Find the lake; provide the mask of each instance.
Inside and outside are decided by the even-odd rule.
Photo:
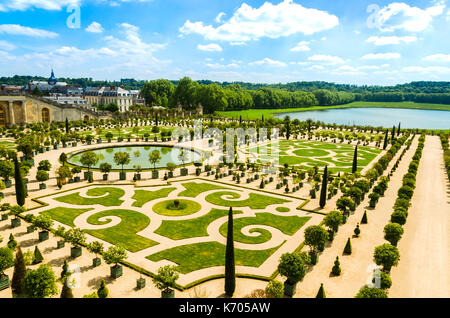
[[[335,123],[341,125],[365,125],[377,127],[379,126],[389,128],[400,123],[402,128],[435,129],[450,129],[450,111],[426,110],[390,108],[342,108],[338,109],[317,110],[298,112],[287,112],[278,114],[273,117],[282,118],[286,116],[290,116],[291,120],[296,119],[303,121],[309,118],[315,121],[320,121],[331,124]]]

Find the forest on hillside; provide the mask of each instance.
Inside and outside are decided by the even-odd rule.
[[[177,81],[162,79],[148,81],[131,79],[122,79],[118,81],[103,81],[90,78],[61,78],[57,80],[81,87],[122,86],[126,89],[140,90],[146,101],[146,105],[159,105],[167,107],[173,107],[178,103],[189,109],[195,108],[199,103],[203,105],[205,113],[211,113],[218,111],[252,109],[268,109],[293,108],[313,106],[341,105],[356,101],[399,102],[406,101],[410,102],[440,104],[450,104],[450,82],[436,82],[428,81],[414,82],[392,86],[376,86],[341,84],[317,81],[270,84],[259,84],[240,82],[215,82],[207,80],[194,81],[187,77]],[[0,77],[0,83],[4,84],[25,86],[30,80],[47,81],[46,77],[20,76],[16,75],[12,77]]]

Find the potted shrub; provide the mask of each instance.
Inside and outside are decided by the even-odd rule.
[[[19,217],[20,214],[26,210],[22,207],[18,205],[17,205],[10,207],[10,211],[9,214],[15,217],[12,219],[11,220],[11,226],[12,228],[19,227],[21,224],[21,220]]]
[[[141,173],[142,169],[140,165],[134,165],[133,168],[134,168],[136,172],[133,179],[136,181],[137,181],[141,180]]]
[[[284,291],[285,295],[291,297],[295,294],[296,288],[297,283],[302,280],[306,273],[304,263],[299,253],[286,253],[281,256],[280,261],[278,266],[278,270],[281,275],[287,278],[284,284]]]
[[[34,221],[34,215],[30,214],[24,216],[24,220],[30,224],[31,225],[27,226],[27,232],[28,234],[34,232],[35,230],[35,226],[33,225]]]
[[[72,168],[71,171],[74,177],[74,181],[76,182],[80,182],[81,180],[79,176],[76,175],[82,172],[82,168],[78,166],[76,166]]]
[[[170,162],[167,165],[167,169],[169,170],[168,177],[171,178],[173,177],[173,171],[175,170],[176,166],[174,163]]]
[[[123,275],[123,269],[122,265],[119,265],[120,262],[127,258],[127,254],[125,249],[123,247],[117,246],[112,246],[108,248],[108,250],[103,253],[103,257],[107,265],[108,264],[114,264],[110,269],[111,277],[115,279]]]
[[[189,155],[185,150],[184,148],[181,148],[179,153],[178,158],[182,163],[183,166],[185,165],[185,161],[189,160],[188,159],[188,155]],[[181,177],[182,176],[187,176],[188,174],[188,169],[184,167],[182,167],[180,170]]]
[[[112,132],[107,132],[105,135],[106,139],[107,137],[108,143],[111,143],[111,141],[113,137],[113,136]]]
[[[14,260],[13,251],[6,247],[2,247],[4,248],[0,248],[0,291],[9,287],[9,277],[3,272],[8,268],[9,268],[14,265]]]
[[[77,228],[70,228],[66,233],[65,238],[66,236],[66,241],[70,242],[72,244],[71,251],[71,257],[75,258],[81,256],[82,252],[82,250],[81,245],[85,243],[86,239],[85,234],[81,229]]]
[[[90,167],[95,165],[98,163],[99,159],[97,155],[93,152],[92,151],[88,151],[88,152],[83,153],[80,159],[80,163],[84,166],[87,166],[88,170],[87,172],[84,172],[84,178],[85,180],[89,180],[90,176],[93,173],[90,171]]]
[[[100,164],[100,169],[103,174],[103,179],[104,181],[108,180],[108,175],[111,170],[112,167],[111,164],[104,162]]]
[[[34,218],[33,223],[35,227],[41,229],[39,233],[39,241],[41,242],[49,239],[49,234],[48,229],[53,225],[53,221],[49,216],[41,214]]]
[[[14,164],[12,161],[8,160],[0,160],[0,176],[2,177],[6,188],[8,188],[12,186],[12,182],[10,179],[10,177],[14,176]]]
[[[58,226],[58,227],[55,232],[55,234],[59,237],[63,239],[58,240],[57,243],[57,249],[63,248],[65,245],[65,239],[66,231],[64,227],[62,226]]]
[[[101,260],[98,256],[98,254],[100,254],[103,252],[104,248],[103,243],[102,243],[98,241],[93,241],[95,242],[88,243],[86,247],[90,252],[95,254],[95,258],[93,260],[93,267],[96,267],[100,265],[101,264]]]
[[[121,165],[120,180],[126,180],[126,172],[124,172],[124,170],[123,166],[130,163],[130,157],[128,153],[126,152],[118,152],[114,154],[114,160],[117,165]]]
[[[36,180],[40,182],[39,187],[40,190],[46,189],[46,185],[47,184],[43,183],[49,179],[49,175],[47,171],[43,170],[37,170],[36,176]]]
[[[173,289],[175,286],[176,279],[180,278],[175,266],[166,265],[168,266],[159,267],[157,275],[152,279],[154,284],[161,292],[161,298],[174,298],[175,293]]]
[[[152,165],[153,165],[152,178],[152,179],[156,179],[159,177],[159,173],[158,172],[156,169],[156,164],[160,162],[161,158],[161,154],[159,150],[153,150],[149,155],[149,160]]]

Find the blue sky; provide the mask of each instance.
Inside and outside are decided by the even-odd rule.
[[[327,1],[277,0],[263,1],[251,0],[37,0],[0,0],[0,76],[25,75],[38,75],[47,76],[53,66],[57,77],[88,77],[113,80],[122,78],[151,79],[163,78],[176,79],[186,76],[196,79],[266,83],[321,80],[339,83],[388,85],[419,80],[450,81],[450,6],[443,0],[424,0],[407,2],[344,0]]]

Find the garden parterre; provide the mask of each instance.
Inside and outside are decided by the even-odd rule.
[[[228,209],[232,206],[235,217],[235,241],[237,274],[254,275],[262,277],[270,277],[276,269],[277,262],[281,254],[295,250],[303,240],[303,233],[302,229],[305,224],[319,224],[323,215],[296,209],[306,201],[295,197],[279,195],[237,186],[227,185],[199,178],[175,182],[165,185],[138,187],[131,185],[92,185],[39,198],[45,205],[27,212],[35,215],[46,214],[56,221],[54,226],[77,227],[89,234],[89,241],[102,240],[106,246],[115,245],[124,247],[129,253],[129,262],[155,273],[158,268],[167,264],[177,265],[181,275],[179,283],[185,285],[211,276],[223,274]],[[178,205],[174,206],[176,200]]]

